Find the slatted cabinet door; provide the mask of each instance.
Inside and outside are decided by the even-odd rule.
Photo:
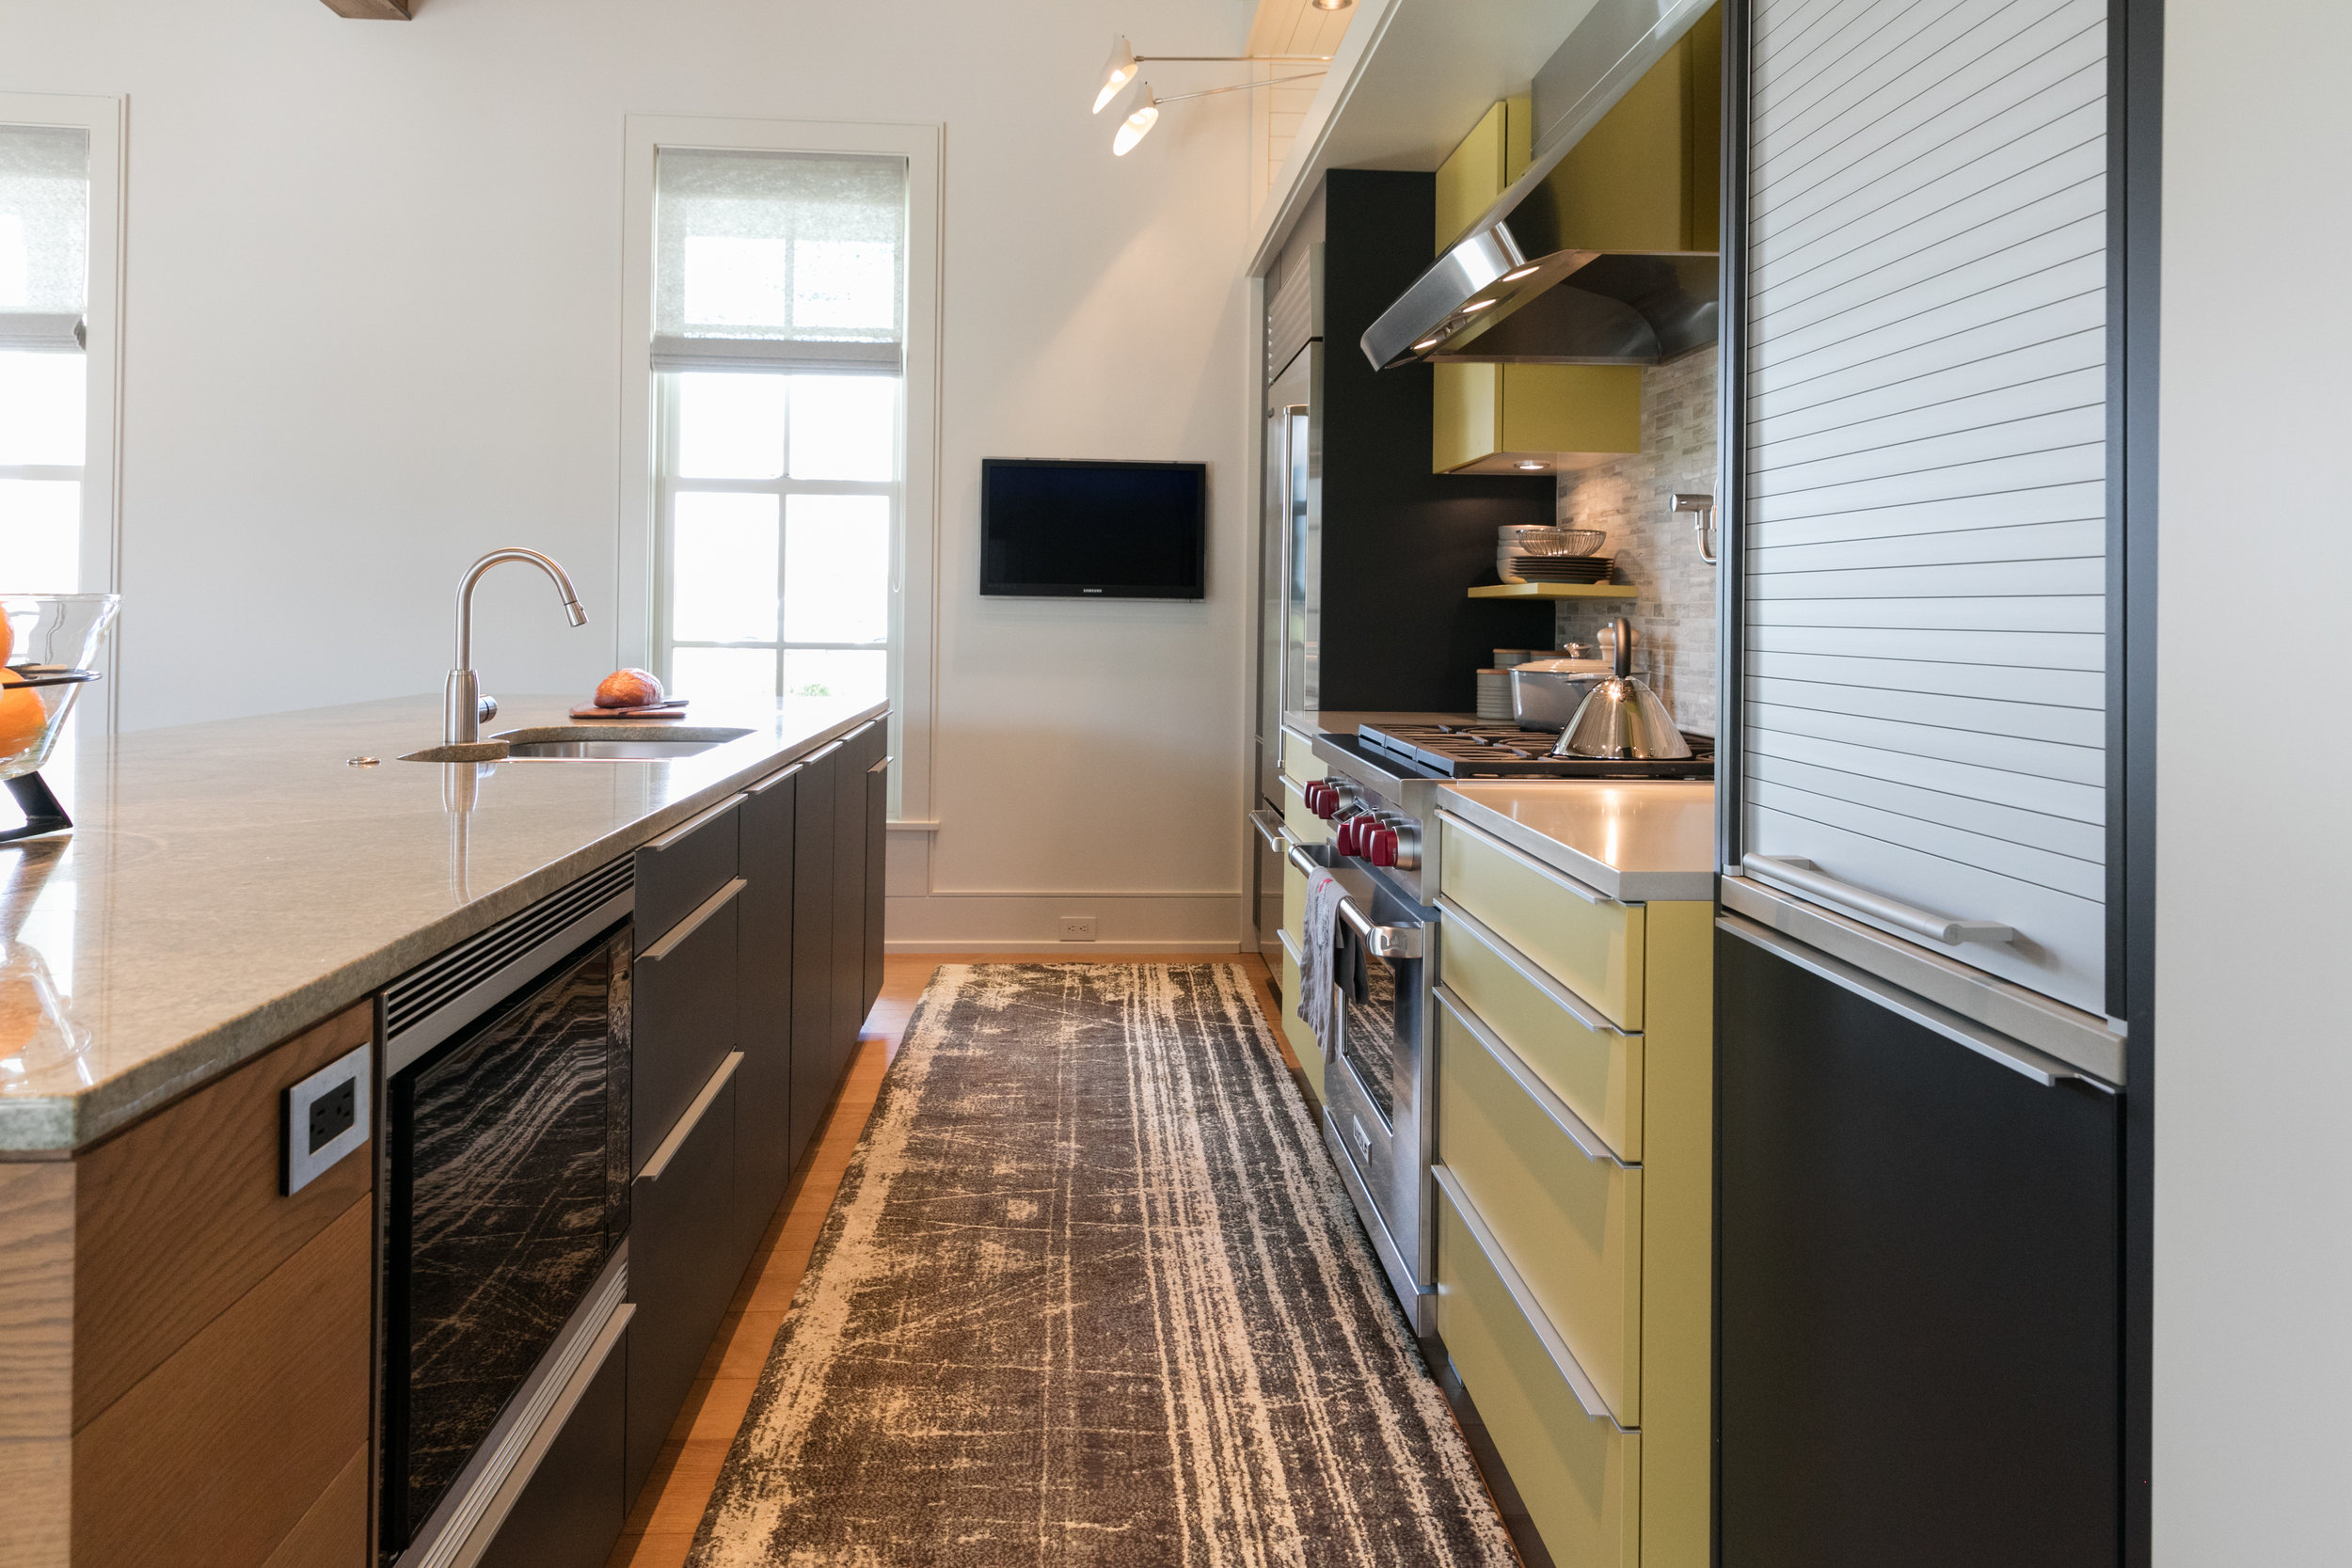
[[[2013,925],[2014,944],[1971,943],[1953,956],[2084,1009],[2104,1012],[2106,24],[2105,0],[1970,0],[1919,7],[1864,0],[1754,0],[1751,16],[1746,328],[1742,849],[1809,860],[1836,879],[1946,914]]]

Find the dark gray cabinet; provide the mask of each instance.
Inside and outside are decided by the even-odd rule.
[[[797,1164],[821,1120],[838,1076],[839,1054],[833,1049],[835,901],[834,805],[843,745],[836,741],[808,756],[796,783],[792,951],[795,983],[792,1003],[791,1132],[790,1159]]]
[[[1725,1568],[2070,1568],[2118,1561],[2121,1499],[2119,1101],[2077,1082],[2038,1083],[1726,930],[1717,935],[1719,1201],[1720,1563]]]
[[[635,1182],[629,1237],[632,1320],[627,1381],[625,1497],[634,1502],[749,1261],[837,1088],[880,974],[881,772],[882,725],[875,722],[820,748],[639,852],[632,1087]]]
[[[736,1202],[739,1217],[739,1248],[749,1256],[786,1191],[798,1152],[792,1137],[792,1051],[795,984],[794,904],[797,786],[806,768],[797,763],[750,788],[739,810],[739,871],[746,884],[739,911],[736,1040],[744,1056],[737,1081],[738,1151]]]
[[[888,756],[878,754],[867,766],[864,775],[866,801],[865,823],[865,879],[866,895],[861,1023],[878,1000],[883,978],[886,881],[886,836],[888,807]],[[886,726],[877,725],[873,750],[879,754],[886,744]]]
[[[627,1433],[628,1334],[625,1330],[606,1353],[604,1361],[549,1446],[480,1561],[481,1568],[601,1568],[619,1534],[628,1510]]]
[[[638,851],[632,1065],[632,1132],[635,1165],[642,1166],[736,1042],[739,901],[745,885],[739,874],[739,797]]]
[[[639,1308],[630,1329],[636,1345],[628,1360],[628,1495],[633,1502],[687,1394],[739,1278],[744,1259],[736,1250],[737,1218],[733,1206],[736,1146],[735,1061],[730,1058],[698,1094],[686,1118],[656,1150],[633,1190],[629,1260],[630,1296]]]
[[[866,913],[866,825],[868,804],[865,769],[880,756],[883,725],[877,720],[844,736],[843,750],[835,756],[834,851],[835,859],[834,877],[833,1022],[829,1043],[836,1054],[832,1076],[836,1083],[849,1063],[866,1013],[864,971]]]

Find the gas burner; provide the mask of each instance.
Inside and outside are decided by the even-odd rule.
[[[1711,779],[1713,772],[1713,739],[1708,736],[1688,735],[1694,755],[1687,759],[1630,761],[1553,757],[1549,736],[1510,725],[1437,723],[1359,726],[1359,740],[1365,747],[1438,776],[1451,778],[1502,777]]]

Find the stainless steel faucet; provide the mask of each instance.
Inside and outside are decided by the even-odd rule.
[[[528,562],[541,568],[554,582],[570,626],[578,627],[589,620],[564,568],[549,556],[524,547],[496,549],[478,560],[465,574],[457,592],[454,667],[448,677],[445,689],[445,743],[453,745],[472,743],[479,739],[481,720],[485,717],[478,679],[470,665],[470,632],[473,593],[478,580],[493,566],[507,562]]]

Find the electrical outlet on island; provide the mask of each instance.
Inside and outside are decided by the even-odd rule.
[[[1092,915],[1066,915],[1060,918],[1060,940],[1065,942],[1077,941],[1090,942],[1097,939],[1096,917]]]

